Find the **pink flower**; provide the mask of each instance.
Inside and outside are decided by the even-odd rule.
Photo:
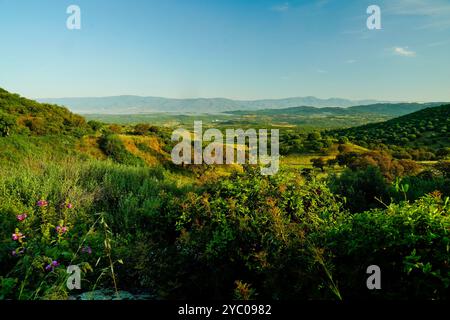
[[[19,241],[24,238],[26,237],[22,234],[23,233],[17,232],[13,234],[12,235],[12,239],[15,241]]]
[[[66,206],[66,208],[70,209],[74,209],[72,208],[74,207],[72,203],[68,203]]]
[[[41,207],[45,207],[48,206],[48,202],[45,200],[40,200],[37,202],[37,206]]]
[[[17,219],[20,221],[23,221],[28,217],[26,213],[22,213],[24,214],[17,215]]]
[[[57,225],[56,230],[59,234],[63,234],[67,232],[68,230],[69,229],[65,226],[58,226]]]

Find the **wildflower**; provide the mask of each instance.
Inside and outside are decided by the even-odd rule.
[[[55,260],[53,261],[45,267],[45,270],[48,271],[52,270],[52,271],[57,267],[59,266],[59,262]]]
[[[59,224],[56,228],[57,233],[62,234],[66,233],[68,230],[69,229],[65,226],[59,226]]]
[[[45,207],[48,206],[48,202],[45,200],[40,200],[37,202],[37,206],[41,207]]]
[[[24,238],[26,237],[21,233],[16,231],[13,235],[12,233],[12,239],[15,241],[19,241],[23,239]]]
[[[71,203],[67,203],[66,206],[66,208],[71,209],[73,209],[74,205]]]
[[[13,256],[17,256],[18,254],[22,254],[24,251],[24,249],[19,250],[15,249],[17,250],[12,250],[11,255]]]
[[[86,253],[90,255],[91,253],[92,255],[92,251],[91,247],[87,246],[86,246],[82,248],[82,253]]]
[[[28,217],[26,213],[22,213],[24,214],[17,215],[17,219],[20,221],[23,221]]]

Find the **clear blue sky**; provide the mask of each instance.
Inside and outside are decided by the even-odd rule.
[[[128,94],[182,98],[197,97],[222,97],[244,99],[273,98],[314,95],[322,98],[337,97],[360,99],[370,98],[392,100],[425,101],[450,101],[450,0],[312,0],[308,1],[236,0],[27,0],[0,0],[0,87],[32,98],[100,96]],[[366,10],[369,4],[378,4],[382,10],[382,30],[372,32],[366,28]],[[66,8],[71,4],[80,5],[82,17],[82,30],[76,31],[66,29]]]

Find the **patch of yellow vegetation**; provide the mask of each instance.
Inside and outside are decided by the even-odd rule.
[[[124,136],[120,136],[120,139],[123,141],[125,149],[129,152],[145,161],[147,165],[152,166],[159,164],[157,157],[139,149],[136,145],[137,141],[136,137]]]
[[[86,136],[79,140],[79,141],[76,146],[76,150],[77,150],[94,158],[100,160],[105,160],[107,157],[102,151],[99,146],[99,138],[95,136]]]
[[[351,151],[357,152],[361,153],[370,152],[371,150],[355,144],[351,143],[349,143],[345,144],[349,147],[350,147]]]
[[[162,147],[160,142],[157,137],[151,137],[137,136],[132,139],[137,143],[141,143],[145,144],[150,148],[156,152],[160,154],[163,154],[164,152],[162,149]]]
[[[148,166],[153,166],[159,164],[163,161],[168,160],[168,156],[165,151],[163,151],[161,143],[157,137],[138,136],[134,136],[120,135],[120,138],[123,142],[126,150],[136,156],[144,160]],[[146,151],[145,149],[139,148],[139,144],[143,145],[150,150]]]

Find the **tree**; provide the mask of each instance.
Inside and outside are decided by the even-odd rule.
[[[88,120],[88,125],[90,126],[92,130],[97,131],[98,131],[103,127],[103,123],[99,122],[100,121],[91,120],[89,122]]]
[[[311,132],[313,133],[309,133],[307,138],[309,142],[310,141],[314,141],[319,140],[321,139],[321,135],[320,132]]]
[[[342,166],[347,166],[354,162],[356,158],[357,159],[359,155],[359,154],[355,152],[343,152],[345,153],[340,153],[336,156],[336,160],[339,165]]]
[[[379,169],[371,166],[365,169],[354,171],[347,169],[343,172],[341,176],[333,176],[330,180],[330,189],[335,193],[345,197],[347,200],[346,205],[350,210],[352,212],[359,212],[383,206],[378,199],[385,201],[389,201],[388,187]]]
[[[108,128],[112,133],[119,134],[122,132],[122,127],[118,125],[114,124],[113,124],[108,127]]]
[[[137,124],[134,128],[134,133],[137,135],[147,135],[149,133],[150,129],[150,125],[146,124]]]
[[[15,118],[5,113],[1,112],[0,113],[0,136],[4,137],[10,135],[12,130],[16,125],[16,123]]]
[[[349,139],[345,136],[343,136],[339,138],[338,143],[341,145],[347,144],[349,141]]]

